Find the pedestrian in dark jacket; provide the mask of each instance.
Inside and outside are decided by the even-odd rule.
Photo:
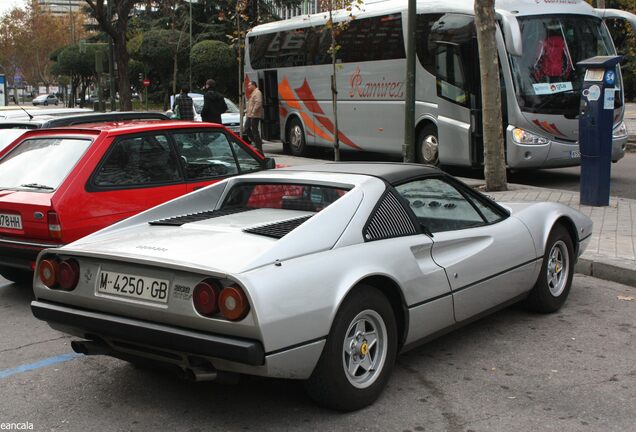
[[[201,115],[203,122],[209,122],[222,124],[221,114],[227,110],[227,106],[224,97],[218,92],[214,90],[215,82],[213,79],[208,79],[205,86],[204,103]]]

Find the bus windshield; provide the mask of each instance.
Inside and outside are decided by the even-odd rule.
[[[524,47],[522,57],[510,56],[517,100],[522,111],[547,114],[560,114],[570,118],[576,117],[579,107],[580,92],[582,87],[584,71],[576,66],[577,62],[596,56],[603,56],[616,54],[608,31],[600,19],[588,16],[570,15],[547,16],[519,18]],[[623,100],[617,95],[616,101]]]

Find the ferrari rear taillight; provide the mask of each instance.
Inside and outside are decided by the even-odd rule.
[[[70,259],[61,262],[58,266],[58,277],[57,277],[59,286],[62,290],[71,291],[76,287],[79,280],[79,264],[74,259]]]
[[[57,213],[53,211],[49,211],[47,214],[47,219],[49,234],[52,239],[58,240],[62,240],[62,233],[60,221]]]
[[[246,295],[238,285],[232,285],[234,286],[225,287],[221,292],[219,299],[219,308],[223,316],[227,319],[233,321],[239,320],[246,316],[249,310],[249,306]]]
[[[76,288],[79,278],[80,268],[78,262],[74,259],[60,260],[55,256],[50,256],[39,261],[37,272],[39,278],[42,283],[49,288],[70,291]]]
[[[213,279],[206,279],[195,286],[192,297],[194,307],[198,313],[204,316],[211,317],[217,315],[228,320],[233,321],[239,320],[245,317],[249,311],[249,304],[246,296],[243,290],[236,284],[229,286],[223,287],[221,283]]]
[[[205,280],[196,285],[193,292],[193,303],[198,313],[205,316],[212,316],[218,312],[218,307],[217,303],[220,290],[218,283],[212,280]]]
[[[44,285],[50,288],[54,288],[57,284],[57,278],[58,264],[56,260],[50,259],[43,259],[38,266],[38,274],[39,278]]]

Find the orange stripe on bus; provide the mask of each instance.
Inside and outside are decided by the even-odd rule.
[[[304,112],[299,112],[307,128],[313,132],[314,134],[327,141],[331,141],[333,139],[328,135],[314,123],[310,116]]]
[[[278,91],[280,98],[286,102],[290,107],[300,111],[302,108],[287,79],[287,76],[281,80],[278,86]]]
[[[335,131],[335,127],[331,121],[331,120],[326,117],[322,116],[316,115],[316,119],[333,135],[334,131]],[[355,144],[339,130],[338,136],[340,141],[349,146],[356,149],[360,150],[360,147]]]
[[[316,99],[306,79],[305,79],[302,86],[294,90],[296,93],[310,111],[315,114],[324,114],[324,113],[320,106],[316,101]]]

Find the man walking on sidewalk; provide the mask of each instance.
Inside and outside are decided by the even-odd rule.
[[[256,81],[251,81],[248,85],[248,91],[251,93],[247,103],[247,109],[246,113],[247,121],[247,133],[249,138],[261,154],[263,154],[262,142],[259,131],[260,122],[263,117],[263,99],[261,91],[258,88]]]

